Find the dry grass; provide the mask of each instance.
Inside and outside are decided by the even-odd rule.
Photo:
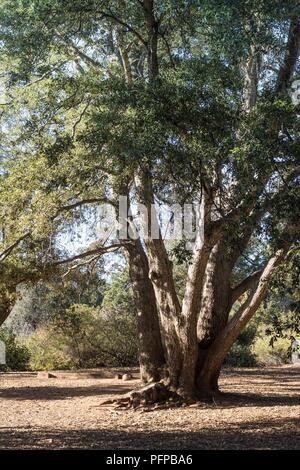
[[[221,386],[224,396],[213,405],[154,411],[155,412],[121,411],[99,406],[100,401],[128,391],[139,384],[137,377],[128,383],[111,378],[78,378],[73,376],[54,379],[42,379],[24,374],[9,375],[3,374],[0,378],[0,449],[64,449],[69,448],[113,449],[299,449],[299,419],[300,414],[299,385],[300,366],[282,366],[265,369],[243,369],[227,370],[222,374]]]

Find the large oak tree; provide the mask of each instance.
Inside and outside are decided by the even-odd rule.
[[[216,394],[221,366],[227,353],[266,295],[268,282],[279,265],[292,255],[299,237],[299,195],[297,191],[299,176],[299,110],[290,97],[291,84],[299,71],[300,13],[298,1],[283,1],[112,0],[108,1],[88,0],[2,0],[0,9],[1,49],[4,67],[2,79],[6,93],[3,108],[3,144],[1,200],[1,224],[3,228],[3,257],[13,254],[24,263],[24,253],[38,252],[37,258],[45,270],[50,266],[88,262],[105,252],[122,250],[128,262],[138,317],[141,375],[146,387],[130,396],[129,401],[136,404],[142,399],[154,401],[174,395],[188,400]],[[102,240],[70,259],[63,259],[54,240],[75,218],[85,217],[88,224],[90,209],[105,202],[116,208],[119,195],[128,197],[128,206],[141,202],[149,209],[155,202],[182,203],[200,202],[202,207],[202,219],[197,228],[193,253],[187,257],[182,242],[171,251],[161,232],[155,240],[147,230],[142,237],[126,240]],[[247,277],[235,284],[233,275],[241,256],[245,256],[254,236],[260,238],[262,247],[257,267],[249,260]],[[175,286],[172,258],[174,254],[186,259],[187,269],[185,292],[180,297]],[[135,220],[129,216],[126,222],[131,227]],[[199,227],[204,224],[204,238]]]

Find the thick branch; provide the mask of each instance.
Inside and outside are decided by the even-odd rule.
[[[193,256],[192,262],[189,267],[187,276],[187,280],[183,302],[182,311],[183,315],[187,318],[193,318],[196,322],[197,314],[199,313],[201,302],[204,277],[205,272],[210,253],[214,243],[208,243],[206,242],[200,247],[196,241],[196,244]]]
[[[286,92],[288,88],[290,82],[298,60],[300,51],[300,18],[296,18],[291,20],[287,45],[285,55],[284,62],[279,72],[276,88],[276,92],[279,93]]]
[[[109,204],[115,207],[115,202],[105,197],[97,197],[93,198],[89,198],[83,199],[79,201],[62,206],[59,208],[52,218],[52,220],[59,216],[62,212],[72,210],[78,207],[89,204],[100,203]]]
[[[244,107],[246,112],[248,112],[255,106],[257,98],[258,77],[259,73],[259,54],[257,50],[255,45],[251,45],[249,57],[246,65],[244,87]]]
[[[153,286],[149,278],[149,267],[147,258],[139,238],[131,244],[126,244],[126,250],[129,266],[129,273],[132,284],[134,298],[137,311],[137,320],[139,343],[139,356],[141,375],[142,380],[146,383],[152,380],[159,380],[161,370],[165,363],[164,354],[161,338],[157,305]]]
[[[87,257],[90,256],[112,252],[119,250],[122,246],[123,244],[120,243],[116,243],[111,245],[105,246],[102,245],[86,251],[63,260],[55,261],[54,266],[62,265],[70,263],[74,261],[82,259]]]
[[[128,50],[128,49],[125,44],[124,35],[122,28],[118,27],[117,30],[117,44],[120,56],[120,58],[124,72],[126,80],[129,84],[131,82],[133,78],[132,69],[129,57]],[[121,4],[123,7],[125,6],[123,1],[122,0]]]
[[[172,268],[159,228],[155,209],[153,191],[151,177],[151,173],[146,170],[141,170],[140,175],[135,177],[135,181],[139,199],[139,201],[146,206],[146,211],[141,210],[141,220],[143,228],[149,266],[149,277],[152,283],[159,310],[162,330],[164,334],[166,351],[166,358],[169,368],[169,380],[178,386],[178,379],[182,365],[182,350],[180,346],[179,331],[180,317],[181,309],[174,282]],[[153,233],[153,228],[157,228],[157,234]]]
[[[12,252],[22,241],[30,236],[31,232],[28,231],[28,232],[21,236],[9,246],[0,253],[0,260],[1,262],[5,260]]]
[[[250,289],[253,288],[259,279],[262,273],[262,270],[257,270],[244,279],[243,281],[232,289],[231,296],[231,305],[232,305],[246,292]]]
[[[261,274],[256,288],[254,288],[248,298],[229,322],[217,337],[210,348],[206,360],[205,365],[201,371],[199,380],[205,382],[210,379],[213,373],[220,368],[228,352],[240,333],[255,313],[267,293],[267,288],[268,282],[275,269],[286,257],[288,252],[288,248],[285,248],[278,251],[268,262]]]
[[[159,69],[157,52],[158,42],[158,32],[159,24],[155,17],[154,13],[154,9],[153,0],[144,0],[143,2],[144,14],[148,35],[147,50],[148,48],[148,68],[149,76],[150,80],[151,80],[157,77]]]
[[[195,321],[200,310],[205,273],[210,254],[213,248],[221,238],[223,234],[224,219],[220,219],[216,221],[211,222],[211,200],[204,193],[201,208],[202,213],[199,219],[200,224],[204,224],[204,240],[200,240],[200,226],[198,231],[193,256],[192,261],[189,267],[188,272],[182,311],[185,317],[192,317],[194,322]]]

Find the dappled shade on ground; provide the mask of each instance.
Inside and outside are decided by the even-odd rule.
[[[131,410],[121,411],[99,405],[103,398],[114,397],[138,385],[138,380],[123,382],[113,379],[50,379],[42,380],[35,377],[17,376],[12,377],[2,376],[0,391],[0,448],[53,448],[134,449],[243,449],[251,448],[264,449],[290,449],[299,447],[299,422],[300,400],[299,387],[300,367],[286,366],[264,369],[251,369],[227,370],[222,374],[221,387],[224,393],[214,404],[176,409],[160,410],[149,413]]]

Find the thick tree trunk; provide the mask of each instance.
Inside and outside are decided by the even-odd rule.
[[[201,369],[198,378],[198,382],[200,385],[200,391],[204,394],[213,394],[215,381],[219,374],[223,362],[227,354],[238,336],[255,313],[267,293],[267,282],[275,269],[285,257],[287,253],[287,249],[282,249],[272,258],[271,258],[262,272],[256,286],[252,290],[247,299],[234,316],[220,332],[208,349]]]
[[[139,340],[139,355],[141,378],[144,383],[160,380],[162,376],[165,365],[164,353],[162,343],[156,301],[152,284],[149,278],[149,268],[147,259],[142,246],[140,240],[135,240],[132,244],[128,244],[126,248],[129,265],[129,273],[132,284],[135,303],[137,311],[138,336]]]
[[[180,325],[180,308],[173,281],[170,264],[162,240],[152,240],[148,239],[146,242],[150,271],[150,278],[152,282],[159,311],[162,330],[163,340],[166,352],[166,357],[168,368],[168,378],[170,386],[174,389],[178,387],[181,381],[181,374],[183,371],[183,354],[181,340],[179,335]]]
[[[219,243],[215,246],[210,255],[207,265],[201,305],[197,326],[197,336],[199,345],[202,349],[206,349],[213,341],[217,335],[226,325],[230,308],[230,281],[231,267],[224,256],[223,245]]]
[[[183,374],[186,375],[184,383],[189,383],[189,387],[193,395],[196,395],[196,385],[195,381],[197,372],[198,346],[197,341],[197,317],[201,303],[203,286],[204,275],[211,248],[210,245],[202,244],[198,234],[196,240],[196,244],[194,252],[193,261],[188,269],[186,289],[183,301],[182,310],[183,323],[181,327],[181,332],[183,348],[183,355],[184,369]]]
[[[126,406],[146,405],[155,402],[166,401],[171,397],[180,402],[200,399],[212,399],[218,391],[218,380],[222,364],[227,353],[242,330],[257,310],[267,291],[267,282],[274,270],[285,257],[288,250],[282,250],[272,258],[261,272],[259,278],[251,276],[253,282],[251,291],[246,301],[230,321],[227,320],[229,309],[232,304],[232,291],[229,287],[229,276],[225,275],[220,277],[220,272],[231,272],[229,267],[222,271],[221,266],[225,263],[222,250],[217,257],[218,250],[216,249],[210,258],[209,264],[214,266],[214,277],[207,276],[206,282],[214,293],[218,284],[222,292],[226,292],[226,298],[213,295],[209,300],[209,305],[214,307],[206,310],[205,318],[208,318],[208,313],[218,315],[222,326],[211,323],[215,328],[210,330],[209,344],[203,342],[208,347],[201,347],[201,341],[198,352],[195,331],[195,325],[188,316],[184,315],[184,308],[177,318],[174,314],[174,310],[168,313],[167,309],[170,296],[167,273],[153,282],[156,297],[160,302],[160,317],[163,324],[161,330],[166,352],[166,369],[170,374],[162,376],[159,381],[150,383],[145,387],[121,399],[122,403]],[[154,259],[148,254],[152,268],[156,265],[159,271],[161,265],[153,254],[154,248],[150,246],[150,251]],[[201,328],[199,332],[204,333],[203,338],[207,340],[205,328]],[[164,299],[163,294],[166,289],[168,295]],[[194,367],[198,356],[198,368]],[[175,355],[172,354],[172,346],[175,350]],[[217,264],[220,269],[215,269]],[[213,340],[212,330],[215,336]]]
[[[223,243],[219,242],[214,248],[211,253],[207,264],[200,312],[197,325],[198,352],[197,371],[197,390],[201,395],[203,386],[200,379],[201,375],[201,371],[205,364],[208,352],[211,345],[219,334],[226,326],[231,306],[231,301],[230,276],[232,268],[232,264],[228,260],[224,254],[224,248]],[[218,381],[220,369],[214,374],[209,386],[214,391],[218,391]],[[205,383],[204,387],[206,390],[207,386]]]
[[[135,179],[139,202],[145,206],[147,211],[141,211],[141,216],[140,220],[143,230],[143,234],[147,252],[147,256],[149,267],[149,277],[152,283],[158,308],[163,341],[164,345],[170,386],[175,388],[179,386],[179,378],[183,367],[182,360],[182,351],[179,333],[181,307],[176,293],[172,270],[172,266],[169,260],[160,231],[154,207],[154,201],[150,171],[143,168]]]

